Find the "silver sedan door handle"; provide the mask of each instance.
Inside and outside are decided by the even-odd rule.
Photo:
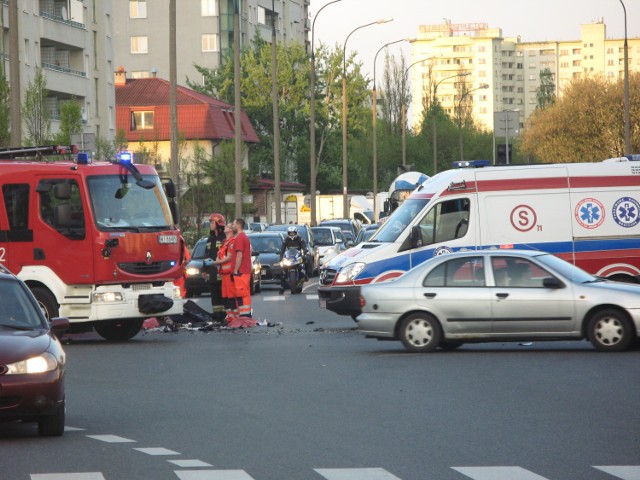
[[[507,293],[496,293],[496,296],[501,299],[504,299],[508,297],[510,295]]]
[[[423,295],[427,298],[432,299],[430,298],[434,298],[436,297],[436,293],[424,293]]]

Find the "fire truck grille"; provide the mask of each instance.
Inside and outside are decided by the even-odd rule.
[[[337,271],[332,269],[324,269],[321,271],[320,278],[320,284],[323,285],[328,286],[332,285],[334,281],[337,274]]]
[[[175,262],[165,261],[153,262],[150,264],[143,262],[139,262],[121,263],[117,266],[122,270],[128,273],[140,275],[152,275],[164,272],[170,270],[173,266]]]

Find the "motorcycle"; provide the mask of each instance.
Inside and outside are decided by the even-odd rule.
[[[281,263],[282,267],[282,273],[284,280],[284,286],[291,291],[292,294],[301,293],[305,279],[304,264],[302,253],[298,248],[287,248],[284,253]]]

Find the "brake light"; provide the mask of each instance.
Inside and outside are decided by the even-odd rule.
[[[363,308],[366,304],[366,302],[363,296],[361,294],[360,299],[360,307]]]

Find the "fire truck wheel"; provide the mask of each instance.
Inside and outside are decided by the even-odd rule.
[[[113,341],[125,341],[130,339],[137,335],[142,326],[144,319],[118,319],[120,320],[100,321],[95,323],[94,328],[97,333],[106,340]]]
[[[59,307],[56,300],[54,296],[47,288],[41,287],[35,287],[31,290],[36,299],[47,320],[50,320],[59,316]]]

